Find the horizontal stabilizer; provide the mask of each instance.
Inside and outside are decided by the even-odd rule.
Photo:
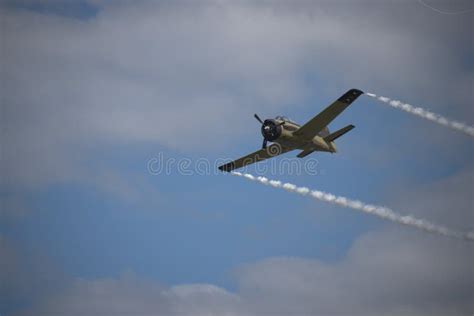
[[[314,149],[306,149],[302,151],[297,155],[298,158],[302,158],[305,157],[310,154],[314,152],[316,150]]]
[[[336,131],[325,137],[324,138],[325,141],[327,142],[331,142],[335,140],[351,130],[356,126],[353,125],[349,125],[345,127]]]

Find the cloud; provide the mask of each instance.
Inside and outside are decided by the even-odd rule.
[[[364,234],[355,241],[347,254],[338,262],[325,262],[315,259],[295,257],[280,257],[268,258],[238,267],[234,272],[237,286],[235,292],[210,284],[185,284],[169,286],[152,279],[146,279],[129,272],[115,278],[81,279],[70,279],[67,286],[58,291],[49,291],[48,295],[33,299],[30,307],[21,311],[18,315],[235,315],[467,315],[474,310],[473,244],[428,234],[396,225],[388,225],[377,231]],[[470,186],[463,186],[472,176],[472,172],[465,171],[417,190],[409,196],[400,190],[393,196],[392,203],[409,203],[417,208],[409,209],[423,216],[431,215],[442,221],[453,218],[455,222],[463,221],[471,224],[472,209],[464,199],[470,198]],[[443,192],[443,199],[438,197]]]
[[[350,315],[411,314],[446,314],[453,315],[468,312],[472,309],[472,280],[469,276],[470,269],[469,247],[452,251],[439,250],[435,250],[435,243],[420,240],[420,235],[415,241],[410,238],[399,238],[398,234],[382,233],[374,233],[366,236],[359,240],[342,263],[334,266],[315,261],[297,258],[283,258],[264,261],[251,268],[244,276],[243,285],[250,293],[250,298],[267,303],[259,307],[266,312],[286,311],[282,313],[307,314],[315,312],[321,314]]]
[[[69,278],[65,276],[55,263],[51,261],[48,257],[34,250],[27,250],[22,248],[20,244],[0,234],[0,313],[7,314],[14,310],[38,300],[56,293],[69,286]]]
[[[288,111],[292,105],[311,99],[318,103],[320,95],[337,94],[349,87],[355,86],[383,92],[389,87],[403,93],[407,100],[419,101],[419,91],[433,91],[422,98],[435,107],[457,104],[448,111],[464,114],[469,112],[471,74],[459,61],[459,52],[472,50],[467,44],[469,15],[458,17],[456,21],[440,19],[416,4],[396,4],[374,5],[370,2],[359,5],[302,2],[299,6],[289,6],[285,3],[257,4],[248,2],[210,1],[200,5],[193,5],[188,2],[133,2],[123,1],[119,4],[99,1],[89,3],[98,6],[98,13],[87,19],[16,9],[11,5],[1,10],[4,49],[2,54],[4,113],[2,117],[2,144],[5,149],[2,164],[5,185],[39,185],[79,180],[78,176],[92,176],[84,160],[97,149],[117,144],[123,146],[140,143],[157,144],[181,151],[221,150],[230,141],[251,133],[248,128],[238,128],[239,124],[253,124],[251,113],[276,113]],[[446,95],[445,91],[456,90],[456,94]]]
[[[315,260],[300,258],[271,258],[240,268],[237,275],[239,289],[235,294],[211,284],[191,284],[167,287],[150,280],[142,280],[135,275],[122,276],[116,279],[76,280],[69,289],[51,297],[19,315],[216,315],[307,315],[312,314],[337,315],[466,315],[473,311],[472,247],[467,244],[407,233],[403,235],[393,230],[367,234],[358,240],[344,260],[334,265]]]
[[[353,86],[399,97],[434,109],[451,117],[472,117],[472,71],[464,63],[472,54],[472,15],[468,14],[451,19],[438,15],[415,3],[345,3],[258,4],[247,2],[209,1],[201,5],[121,1],[120,5],[98,1],[100,9],[95,16],[85,19],[6,8],[1,9],[2,29],[2,160],[1,165],[2,189],[25,186],[36,188],[56,183],[77,182],[93,185],[106,192],[135,199],[141,190],[134,187],[145,181],[140,177],[130,183],[131,176],[106,167],[94,168],[88,162],[95,151],[117,145],[125,147],[135,144],[159,145],[181,151],[223,150],[224,144],[250,134],[248,126],[255,124],[251,116],[254,112],[270,114],[293,111],[296,105],[309,99],[314,103]],[[234,292],[209,284],[189,284],[169,286],[131,274],[91,280],[57,277],[57,270],[19,253],[0,242],[2,303],[29,302],[24,315],[115,315],[119,314],[166,315],[255,315],[270,314],[399,315],[465,315],[473,312],[473,270],[472,245],[424,235],[397,227],[365,235],[357,240],[346,257],[334,265],[306,258],[269,258],[240,268],[236,274],[238,289]],[[405,192],[394,200],[394,207],[456,226],[472,225],[472,215],[471,176],[422,190],[422,200]],[[442,146],[452,146],[451,142],[435,140]],[[446,218],[447,210],[455,215]]]
[[[80,279],[75,280],[70,288],[42,302],[35,308],[19,313],[19,315],[83,315],[219,315],[237,315],[240,300],[238,296],[216,286],[208,284],[197,284],[166,287],[156,282],[142,279],[132,273],[128,272],[115,279],[84,280]]]

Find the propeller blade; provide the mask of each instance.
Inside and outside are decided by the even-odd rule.
[[[263,122],[257,114],[254,114],[254,116],[262,125],[263,123]]]
[[[262,149],[265,149],[267,146],[267,140],[264,138],[263,140]]]

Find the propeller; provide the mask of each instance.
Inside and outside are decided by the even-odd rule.
[[[263,138],[262,149],[265,149],[267,146],[267,140],[265,137]],[[254,116],[263,126],[264,122],[261,119],[257,114],[254,114]]]
[[[261,129],[263,137],[262,149],[265,149],[267,146],[267,142],[269,141],[273,141],[279,137],[281,133],[281,126],[285,124],[285,121],[278,123],[277,124],[275,120],[270,119],[263,121],[261,119],[257,114],[254,114],[254,116],[262,125]]]

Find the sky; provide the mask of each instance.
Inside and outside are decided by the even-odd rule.
[[[471,315],[474,311],[474,243],[427,233],[218,172],[217,163],[223,159],[236,158],[260,148],[262,140],[254,112],[264,119],[283,114],[302,124],[353,87],[420,106],[447,117],[473,124],[473,3],[469,1],[264,1],[109,1],[9,0],[0,2],[1,59],[0,315]],[[295,151],[274,159],[310,163],[314,172],[264,171],[264,176],[380,205],[462,231],[474,230],[473,193],[474,172],[472,138],[400,111],[363,95],[330,125],[331,131],[353,123],[357,128],[337,140],[338,154],[317,153],[298,161]],[[261,172],[253,165],[247,172]]]

